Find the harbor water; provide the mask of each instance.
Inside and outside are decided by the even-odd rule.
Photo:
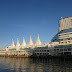
[[[45,58],[47,59],[41,58],[42,59],[38,58],[14,58],[4,57],[0,57],[0,72],[72,72],[72,60],[58,59],[51,59]]]

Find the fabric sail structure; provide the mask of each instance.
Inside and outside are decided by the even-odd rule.
[[[23,38],[22,48],[23,48],[27,45],[26,44],[24,37]]]
[[[12,43],[11,48],[15,48],[15,45],[13,40],[12,38]]]
[[[38,36],[38,37],[35,44],[37,47],[37,45],[41,45],[42,44],[39,37],[39,33]]]
[[[20,45],[18,38],[17,39],[16,49],[19,49]]]
[[[28,46],[34,45],[33,44],[33,42],[31,36],[30,37],[30,41],[28,42]]]

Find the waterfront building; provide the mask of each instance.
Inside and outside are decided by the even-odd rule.
[[[54,46],[54,52],[56,55],[60,55],[58,54],[62,55],[66,55],[67,54],[72,55],[72,17],[62,18],[61,16],[61,19],[59,21],[59,25],[58,32],[51,40],[51,42],[58,42],[59,43],[58,46]]]
[[[34,44],[30,35],[30,39],[27,45],[24,38],[23,37],[23,42],[24,43],[20,44],[18,38],[17,39],[17,44],[15,45],[13,40],[12,38],[12,42],[11,46],[10,46],[7,48],[0,50],[0,55],[8,55],[23,56],[29,56],[33,55],[40,56],[49,56],[49,55],[53,56],[68,55],[72,55],[72,17],[63,18],[61,17],[60,21],[59,19],[59,24],[58,33],[52,38],[50,43],[46,43],[42,44],[42,41],[41,43],[39,35],[38,33],[38,37],[35,43]]]
[[[51,40],[51,42],[60,42],[63,43],[61,41],[69,40],[69,42],[69,44],[71,39],[72,41],[72,17],[64,18],[61,17],[60,21],[59,19],[59,25],[58,32]],[[68,44],[68,43],[64,42],[67,44]]]

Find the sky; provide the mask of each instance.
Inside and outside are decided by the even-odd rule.
[[[59,18],[60,20],[62,15],[63,18],[67,17],[72,16],[72,0],[0,0],[0,48],[5,48],[11,45],[12,41],[13,38],[14,41],[16,45],[17,39],[18,38],[20,42],[20,44],[22,44],[23,38],[24,37],[27,44],[28,44],[30,38],[30,34],[33,42],[37,40],[37,38],[38,34],[39,34],[41,42],[42,42],[42,44],[50,42],[52,38],[58,31],[59,23],[58,24]]]

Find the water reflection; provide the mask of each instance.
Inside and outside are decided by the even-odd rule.
[[[67,60],[69,61],[58,59],[45,59],[31,58],[8,58],[0,57],[0,72],[72,72],[72,61],[71,61]]]

